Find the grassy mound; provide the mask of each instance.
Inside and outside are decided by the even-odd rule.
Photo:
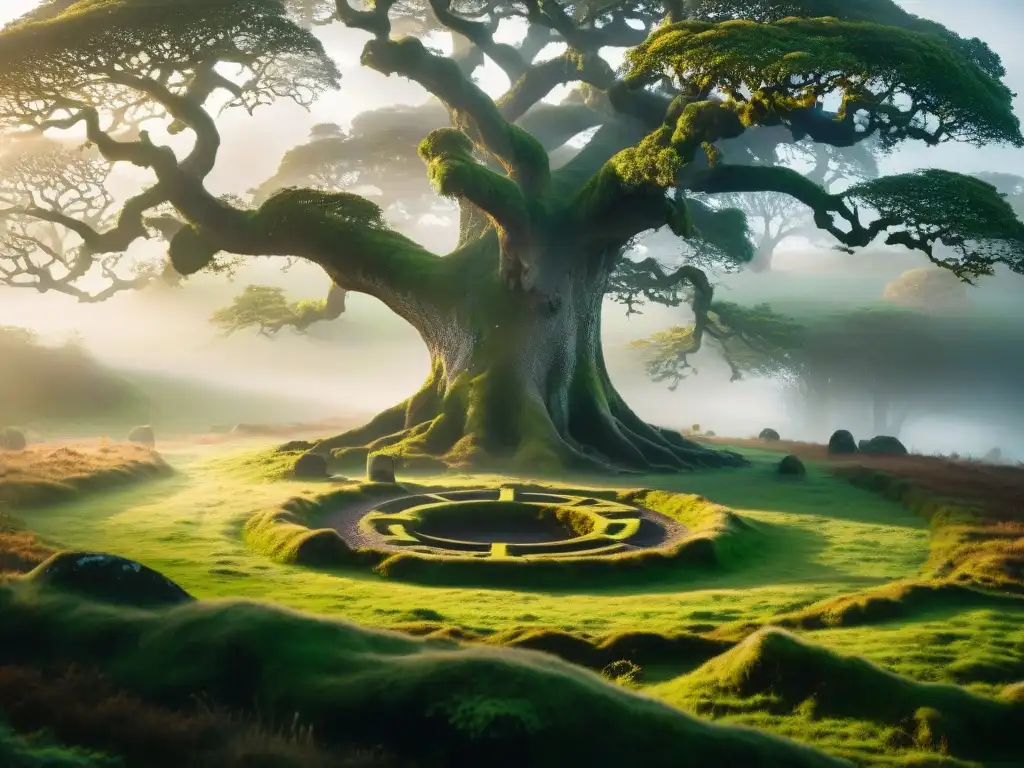
[[[932,531],[931,555],[926,566],[926,576],[985,588],[1024,593],[1024,516],[1017,505],[1024,492],[1024,468],[994,468],[1016,481],[1016,502],[1011,501],[1007,507],[991,505],[982,500],[973,501],[945,498],[893,473],[865,468],[848,468],[840,473],[854,484],[900,502],[907,508],[929,521]]]
[[[173,470],[154,450],[130,442],[90,446],[60,447],[42,445],[15,452],[0,451],[0,503],[17,509],[54,504],[72,499],[83,493],[119,487],[154,478],[172,474]]]
[[[431,493],[445,490],[407,483],[400,485],[362,483],[311,498],[293,498],[280,508],[257,513],[245,523],[242,536],[249,547],[281,563],[340,568],[371,566],[379,575],[422,584],[450,585],[547,587],[571,583],[645,579],[670,571],[676,573],[689,569],[703,571],[728,565],[756,546],[756,531],[735,514],[698,496],[643,489],[594,491],[552,486],[520,486],[519,491],[594,497],[634,507],[648,508],[688,527],[688,535],[660,546],[631,549],[602,557],[562,556],[557,558],[445,556],[350,547],[335,529],[321,527],[338,511],[355,505],[360,513],[370,510],[377,500],[407,494]]]
[[[330,510],[349,505],[371,505],[376,501],[404,492],[405,487],[384,483],[363,483],[351,485],[310,499],[298,497],[289,500],[279,508],[261,512],[251,517],[243,527],[243,538],[247,546],[279,563],[304,565],[312,567],[340,567],[371,564],[381,561],[382,553],[354,551],[347,545],[335,529],[318,527],[326,518]]]
[[[904,581],[895,582],[873,589],[819,601],[798,610],[778,614],[770,619],[771,624],[785,628],[811,630],[861,626],[924,614],[930,611],[971,607],[1024,608],[1024,596],[985,591],[966,585],[943,581]],[[716,637],[736,639],[743,638],[761,628],[763,624],[738,622],[720,626],[712,635]]]
[[[668,700],[685,704],[697,711],[718,715],[753,710],[785,714],[799,714],[810,719],[829,718],[859,720],[889,725],[901,731],[903,744],[941,751],[966,759],[1007,760],[1021,757],[1019,734],[1024,725],[1024,704],[982,697],[958,686],[913,681],[899,676],[858,657],[845,656],[805,642],[783,630],[768,627],[684,677],[660,687],[658,692]]]
[[[194,603],[156,612],[84,603],[26,584],[0,587],[0,662],[92,664],[114,684],[131,694],[165,706],[182,706],[200,692],[220,706],[238,710],[257,703],[261,711],[280,721],[298,717],[327,743],[378,746],[427,764],[464,765],[477,762],[495,765],[635,764],[641,754],[644,766],[676,766],[683,749],[690,763],[805,768],[847,765],[810,748],[751,730],[706,723],[656,701],[609,684],[600,677],[543,654],[415,639],[247,602]]]

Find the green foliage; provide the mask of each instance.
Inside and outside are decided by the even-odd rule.
[[[257,328],[260,334],[272,335],[288,325],[301,332],[318,320],[323,319],[328,309],[328,300],[303,300],[293,304],[287,301],[283,289],[273,286],[249,285],[234,299],[232,304],[215,312],[209,320],[227,335],[250,328]]]
[[[977,178],[941,170],[932,169],[880,178],[855,185],[845,195],[874,209],[883,221],[890,222],[899,229],[888,237],[889,244],[924,245],[933,261],[962,279],[991,274],[993,265],[1003,263],[1016,272],[1024,272],[1024,227],[1011,206],[995,187]],[[939,242],[955,250],[956,258],[944,258],[931,252],[931,244]]]
[[[803,326],[791,318],[776,312],[768,304],[746,307],[726,302],[715,302],[709,313],[710,330],[704,331],[732,370],[734,378],[750,375],[792,380],[800,376],[804,365],[801,353],[806,333]],[[688,357],[699,349],[694,327],[676,326],[632,343],[631,347],[641,352],[647,374],[654,381],[667,381],[673,391],[686,376],[690,368]]]
[[[953,139],[975,143],[1004,142],[1024,146],[1008,87],[936,36],[872,24],[824,19],[791,18],[764,24],[748,21],[686,22],[658,28],[644,44],[628,52],[629,79],[642,81],[668,71],[701,90],[717,86],[732,94],[748,88],[752,92],[741,113],[746,124],[758,123],[766,114],[785,116],[837,91],[845,97],[840,119],[848,111],[867,110],[867,134],[876,134],[885,147],[907,138],[919,138],[934,142]],[[691,133],[686,124],[693,118],[684,111],[675,133]],[[905,110],[896,105],[904,96],[911,102]],[[929,130],[928,121],[938,121],[938,127]]]
[[[311,189],[287,188],[275,192],[256,211],[254,217],[261,228],[271,231],[278,227],[296,226],[296,220],[329,220],[333,226],[344,229],[380,229],[386,226],[382,212],[379,206],[363,197],[350,193]]]
[[[749,262],[755,256],[748,213],[737,206],[729,205],[713,207],[697,197],[686,198],[685,204],[694,230],[692,246],[694,263],[731,267],[738,267]]]
[[[994,77],[1003,77],[1006,73],[998,56],[982,41],[976,38],[965,40],[936,22],[909,13],[892,0],[687,0],[688,17],[696,20],[721,21],[732,19],[745,19],[762,23],[779,21],[789,17],[815,18],[832,17],[847,21],[869,22],[918,32],[934,34]]]

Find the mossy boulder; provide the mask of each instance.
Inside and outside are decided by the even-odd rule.
[[[806,476],[806,467],[800,458],[794,455],[787,455],[779,462],[778,471],[780,475],[789,476]]]
[[[185,590],[163,575],[137,562],[119,556],[103,553],[73,551],[56,553],[25,576],[27,580],[44,584],[62,591],[74,593],[97,601],[146,607],[186,603],[195,600]]]
[[[134,443],[140,444],[152,448],[155,446],[155,436],[153,428],[149,425],[135,426],[128,434],[128,441]]]
[[[25,435],[21,430],[8,427],[0,430],[0,448],[10,451],[20,451],[25,449],[27,445],[27,440]]]
[[[832,435],[828,444],[828,453],[831,455],[842,455],[855,454],[859,452],[858,446],[851,432],[844,430],[837,430]]]
[[[759,433],[758,438],[763,441],[772,442],[776,442],[781,439],[779,434],[776,430],[769,428],[765,428]]]
[[[861,441],[860,446],[861,452],[872,455],[907,455],[908,452],[905,446],[896,437],[883,435],[874,437],[869,440]]]
[[[367,457],[367,479],[369,482],[388,483],[396,483],[395,466],[395,458],[386,454],[372,454]]]
[[[293,472],[296,478],[309,479],[326,479],[329,475],[327,460],[324,455],[308,452],[301,455],[296,462]]]

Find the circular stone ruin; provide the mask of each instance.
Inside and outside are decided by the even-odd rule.
[[[403,496],[380,503],[363,515],[358,526],[361,543],[380,549],[413,552],[424,555],[484,558],[520,558],[603,557],[641,548],[661,546],[686,534],[685,526],[659,513],[609,500],[550,492],[528,492],[510,488],[457,490]]]

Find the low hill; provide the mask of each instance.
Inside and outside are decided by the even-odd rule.
[[[281,423],[299,421],[318,421],[329,415],[322,403],[314,403],[300,397],[248,391],[193,378],[173,376],[163,372],[116,369],[106,365],[76,343],[52,345],[40,341],[30,330],[0,325],[0,426],[9,425],[29,430],[36,438],[55,439],[121,433],[140,423],[151,424],[158,434],[206,433],[213,425],[233,426],[238,423]]]
[[[106,419],[116,416],[132,421],[142,418],[146,412],[146,399],[142,393],[97,361],[78,344],[46,345],[27,329],[0,326],[0,424],[32,425],[38,423]]]

